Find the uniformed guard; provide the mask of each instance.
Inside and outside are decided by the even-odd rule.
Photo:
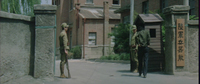
[[[61,74],[60,77],[62,78],[66,78],[66,77],[64,73],[64,66],[66,62],[66,67],[68,71],[68,77],[67,78],[71,78],[71,76],[69,72],[68,59],[67,57],[69,49],[69,46],[67,45],[68,43],[67,30],[68,32],[69,25],[66,24],[68,23],[62,23],[61,28],[62,28],[62,32],[61,32],[59,37],[60,45],[60,52],[61,56],[60,69]]]
[[[149,50],[150,40],[150,36],[149,31],[145,30],[142,26],[138,26],[140,27],[138,28],[142,30],[137,33],[138,37],[138,54],[139,66],[138,68],[139,74],[140,77],[143,72],[144,78],[146,78],[148,67],[148,60]]]
[[[133,71],[136,72],[137,72],[138,68],[138,57],[137,50],[138,52],[137,38],[137,27],[135,25],[131,25],[132,27],[133,34],[131,38],[131,47],[130,45],[131,53],[131,59],[133,63],[132,66],[133,64],[132,68],[133,66]]]

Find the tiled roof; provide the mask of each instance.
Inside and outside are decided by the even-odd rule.
[[[127,6],[124,6],[114,11],[116,13],[121,13],[126,11],[130,11],[130,5],[125,5]]]
[[[81,8],[79,14],[80,16],[84,18],[97,19],[103,19],[103,9],[91,9]],[[109,18],[112,19],[120,19],[120,14],[115,14],[114,11],[115,10],[109,9]]]
[[[139,17],[144,23],[153,22],[160,22],[164,21],[160,15],[158,14],[139,14],[137,17],[136,21],[135,22],[138,20],[139,20]]]

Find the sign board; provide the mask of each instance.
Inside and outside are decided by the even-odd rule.
[[[185,37],[185,19],[177,19],[176,26],[176,66],[184,66],[185,64],[185,39],[184,41]]]

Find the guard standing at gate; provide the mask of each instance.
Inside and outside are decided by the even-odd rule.
[[[61,74],[60,77],[62,78],[66,78],[66,77],[64,73],[64,67],[65,63],[67,66],[66,67],[68,70],[68,77],[67,78],[71,78],[69,71],[68,61],[67,54],[68,56],[69,46],[66,44],[68,44],[68,40],[67,33],[69,27],[70,26],[66,24],[68,23],[62,23],[61,28],[62,26],[62,32],[61,32],[59,37],[60,45],[60,52],[61,56],[60,69]]]
[[[138,40],[137,33],[137,27],[135,25],[131,25],[132,27],[133,34],[131,38],[131,46],[130,47],[131,51],[130,49],[131,53],[131,59],[133,62],[132,66],[133,64],[132,68],[133,66],[133,71],[136,72],[138,71],[138,52],[137,54],[138,49],[137,38]]]
[[[139,67],[138,66],[139,74],[140,77],[143,72],[144,78],[146,78],[148,67],[148,60],[149,50],[150,40],[150,36],[149,31],[145,30],[144,27],[140,26],[139,27],[140,31],[138,33],[138,53]]]

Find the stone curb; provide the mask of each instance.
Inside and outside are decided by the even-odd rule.
[[[130,64],[130,61],[118,60],[106,60],[94,59],[87,59],[84,61],[89,61],[100,62],[113,63],[117,63]]]

